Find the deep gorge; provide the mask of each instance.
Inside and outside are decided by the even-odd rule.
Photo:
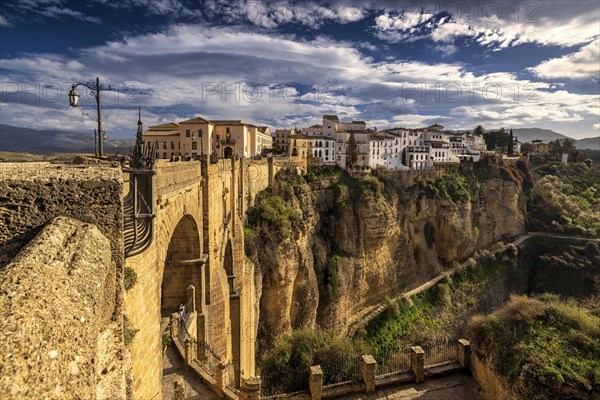
[[[332,330],[340,336],[371,307],[423,283],[450,267],[454,261],[467,259],[472,253],[504,239],[514,237],[524,232],[527,200],[526,192],[533,185],[528,165],[524,160],[514,165],[503,165],[501,161],[492,157],[476,165],[465,165],[438,172],[418,173],[409,181],[399,174],[377,173],[361,178],[352,178],[344,171],[328,167],[311,168],[305,176],[283,170],[276,186],[260,193],[248,215],[245,238],[247,256],[256,266],[257,298],[260,298],[259,341],[258,352],[269,349],[277,338],[296,329],[306,327]]]

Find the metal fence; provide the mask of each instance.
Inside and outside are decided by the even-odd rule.
[[[434,345],[433,346],[423,347],[424,353],[424,357],[425,367],[432,367],[439,366],[452,363],[457,361],[457,349],[458,341],[451,341],[446,343]]]
[[[363,356],[344,353],[337,353],[327,357],[326,361],[321,364],[323,372],[323,385],[332,385],[347,382],[357,381],[361,380],[360,369]]]
[[[374,357],[377,363],[376,377],[382,377],[398,373],[402,373],[410,371],[411,357],[411,348],[387,351],[379,354],[375,354]]]
[[[279,371],[275,371],[272,373],[261,373],[261,398],[270,397],[283,394],[305,392],[309,390],[309,369],[300,369],[291,371],[289,373],[283,374]]]

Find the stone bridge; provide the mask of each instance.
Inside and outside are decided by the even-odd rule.
[[[291,166],[306,169],[305,165],[284,159],[268,159],[259,160],[219,160],[216,164],[204,159],[200,162],[175,162],[157,161],[154,168],[153,191],[154,216],[153,237],[150,245],[139,254],[126,258],[125,266],[137,271],[137,282],[125,296],[125,315],[138,330],[131,347],[134,399],[151,399],[161,390],[162,367],[162,346],[161,335],[167,318],[187,301],[187,289],[190,284],[195,287],[196,325],[189,330],[197,342],[197,359],[201,362],[212,363],[216,360],[227,367],[228,386],[239,387],[240,379],[252,377],[255,371],[255,341],[257,330],[258,301],[254,283],[255,273],[253,264],[245,262],[243,228],[246,211],[252,204],[257,193],[272,184],[278,169]]]
[[[128,398],[139,400],[160,399],[163,369],[162,334],[168,317],[188,301],[189,285],[194,286],[194,326],[189,326],[190,335],[197,341],[196,358],[200,363],[217,363],[225,369],[223,386],[239,387],[242,379],[254,376],[258,306],[254,266],[245,260],[243,226],[247,211],[260,191],[273,184],[279,169],[291,167],[305,171],[307,160],[276,158],[257,160],[219,160],[176,162],[156,161],[151,169],[141,174],[121,169],[118,165],[57,165],[45,163],[0,164],[0,281],[2,285],[0,310],[6,318],[0,333],[4,345],[0,351],[0,398],[60,398],[66,389],[72,397],[105,399]],[[126,281],[134,270],[136,283],[127,288]]]

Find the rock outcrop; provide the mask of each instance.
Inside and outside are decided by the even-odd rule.
[[[278,336],[304,326],[331,329],[343,335],[348,327],[387,296],[394,296],[418,286],[441,272],[453,262],[467,258],[474,252],[500,240],[519,235],[525,230],[526,197],[519,179],[503,179],[498,176],[485,180],[469,179],[469,198],[453,200],[447,197],[430,195],[418,184],[404,185],[391,174],[381,178],[371,177],[364,181],[353,180],[346,175],[331,171],[308,183],[293,177],[287,184],[284,179],[269,195],[282,197],[299,217],[292,220],[293,232],[288,235],[276,233],[264,221],[248,219],[256,233],[247,242],[247,252],[262,272],[258,277],[260,304],[259,343],[262,349],[269,348]]]
[[[8,399],[35,398],[49,398],[114,399],[127,397],[123,357],[124,347],[120,321],[114,321],[116,281],[116,268],[112,259],[111,243],[95,226],[60,216],[47,225],[0,273],[0,308],[3,318],[0,334],[0,397]]]

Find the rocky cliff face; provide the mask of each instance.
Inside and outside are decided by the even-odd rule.
[[[257,284],[260,309],[259,339],[262,348],[268,348],[279,335],[303,326],[332,329],[341,335],[371,307],[383,301],[386,296],[394,296],[418,286],[439,273],[453,261],[467,258],[474,252],[504,238],[516,236],[525,230],[524,217],[526,200],[522,187],[522,175],[515,166],[502,179],[497,169],[490,179],[478,180],[469,172],[467,181],[455,175],[444,184],[431,180],[423,180],[418,184],[402,184],[398,178],[392,175],[356,180],[336,170],[319,171],[320,176],[307,176],[308,180],[292,177],[280,177],[277,187],[258,197],[254,211],[249,214],[246,246],[247,252],[258,267]],[[281,229],[276,213],[281,212],[289,223],[289,229]],[[273,212],[270,201],[279,196],[285,205]],[[464,186],[465,192],[456,191],[455,184]],[[269,212],[259,212],[267,206]]]

